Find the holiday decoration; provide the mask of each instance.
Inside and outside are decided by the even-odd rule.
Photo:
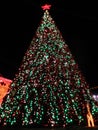
[[[6,95],[8,91],[10,85],[12,81],[12,80],[5,78],[1,76],[0,77],[0,106],[1,106],[3,99]]]
[[[92,115],[90,111],[90,107],[88,102],[87,105],[87,117],[88,127],[94,127],[95,125],[94,124],[94,120]]]
[[[46,5],[42,6],[42,9],[45,10],[49,10],[51,6],[52,5],[44,4]]]
[[[30,125],[35,126],[49,126],[53,127],[56,126],[60,126],[64,127],[70,125],[77,125],[86,124],[86,112],[87,110],[86,105],[89,101],[91,108],[91,112],[94,118],[98,112],[98,107],[96,106],[92,96],[90,93],[88,84],[86,83],[85,79],[73,57],[68,46],[65,42],[61,34],[54,21],[49,14],[48,10],[51,6],[46,5],[42,7],[44,11],[45,11],[40,24],[37,30],[35,35],[32,40],[30,45],[25,54],[18,72],[15,76],[8,92],[5,99],[2,104],[0,115],[1,125],[18,125],[26,126]]]

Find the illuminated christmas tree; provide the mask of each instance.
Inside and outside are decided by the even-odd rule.
[[[32,39],[31,43],[24,56],[20,67],[18,72],[15,77],[10,87],[10,89],[2,105],[0,117],[1,121],[1,125],[15,125],[19,124],[24,126],[33,125],[31,126],[39,125],[43,125],[47,124],[49,126],[64,126],[74,124],[78,125],[84,123],[86,119],[86,104],[89,100],[91,107],[91,111],[94,116],[98,112],[98,108],[96,107],[92,97],[89,90],[89,87],[79,69],[79,68],[72,55],[59,30],[55,24],[54,20],[50,16],[48,11],[50,7],[50,5],[41,6],[45,11],[40,24],[33,39]]]

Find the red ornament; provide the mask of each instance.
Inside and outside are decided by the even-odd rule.
[[[46,4],[43,6],[41,6],[43,10],[49,10],[51,6],[52,5]]]

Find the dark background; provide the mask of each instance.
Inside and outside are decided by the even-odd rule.
[[[51,16],[54,20],[57,26],[61,32],[74,57],[87,81],[90,87],[93,87],[98,86],[98,62],[97,64],[98,59],[97,54],[98,56],[98,50],[97,46],[98,42],[98,31],[97,27],[98,23],[97,10],[97,3],[90,2],[88,3],[84,3],[79,1],[78,3],[74,3],[74,1],[58,0],[22,0],[18,1],[14,0],[15,1],[3,1],[1,4],[2,9],[1,10],[0,34],[1,32],[0,38],[1,42],[0,43],[0,73],[5,77],[11,79],[13,79],[21,63],[23,57],[35,33],[37,28],[39,25],[44,12],[41,8],[41,7],[44,3],[48,3],[52,4],[51,10],[49,11]]]

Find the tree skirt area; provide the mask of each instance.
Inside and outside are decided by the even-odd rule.
[[[48,127],[44,128],[46,127],[42,128],[37,127],[39,128],[29,127],[20,127],[22,128],[18,127],[0,127],[0,130],[98,130],[98,126],[93,127],[89,127],[85,126],[86,127],[82,126],[68,126],[70,127],[58,128],[53,128],[55,127],[51,128]]]

